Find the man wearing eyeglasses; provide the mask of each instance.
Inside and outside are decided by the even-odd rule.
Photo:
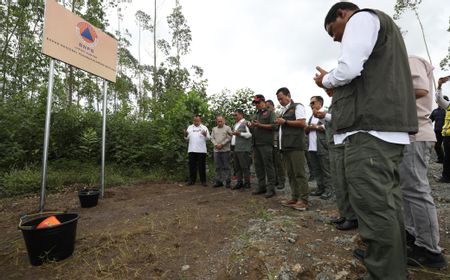
[[[311,171],[317,183],[317,189],[309,194],[313,196],[320,196],[320,198],[325,200],[331,198],[332,194],[332,188],[330,168],[329,155],[327,139],[325,132],[325,126],[324,122],[313,115],[310,118],[305,131],[308,136],[308,150],[311,166]],[[313,96],[310,100],[310,106],[312,110],[320,111],[323,106],[323,98],[320,96]]]

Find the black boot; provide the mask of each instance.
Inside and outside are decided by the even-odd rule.
[[[231,188],[232,190],[241,189],[243,186],[243,182],[242,181],[238,181],[236,185]]]

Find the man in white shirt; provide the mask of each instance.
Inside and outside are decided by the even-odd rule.
[[[401,160],[404,145],[409,144],[409,134],[417,133],[418,127],[414,96],[411,93],[413,89],[406,48],[400,31],[394,21],[382,11],[365,9],[361,11],[355,4],[348,2],[338,2],[329,10],[324,23],[325,29],[334,41],[341,42],[341,54],[336,68],[328,72],[317,66],[319,72],[314,79],[317,85],[324,88],[333,88],[333,122],[334,140],[336,144],[344,143],[345,174],[349,188],[350,202],[357,216],[360,234],[367,247],[366,252],[355,250],[354,254],[362,257],[368,273],[363,279],[406,279],[407,269],[405,230],[402,208],[402,196],[399,184],[398,167]]]
[[[333,188],[331,180],[330,165],[330,161],[327,141],[325,131],[325,125],[323,121],[312,115],[305,130],[305,131],[308,136],[308,150],[310,161],[311,171],[317,183],[317,189],[309,194],[313,196],[320,196],[321,199],[328,199],[332,197],[333,193]],[[321,110],[323,106],[323,98],[320,96],[313,96],[310,100],[310,105],[312,110]]]
[[[201,116],[196,114],[193,118],[193,124],[188,127],[184,132],[184,136],[188,143],[189,167],[189,171],[190,177],[187,185],[194,185],[196,180],[197,174],[197,169],[200,177],[201,184],[206,187],[207,186],[206,175],[206,156],[207,154],[206,141],[210,139],[210,134],[208,128],[201,123]]]

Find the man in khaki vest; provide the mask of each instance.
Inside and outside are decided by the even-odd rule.
[[[341,55],[335,68],[330,73],[317,66],[318,73],[314,79],[318,86],[324,88],[333,88],[333,98],[332,103],[334,140],[336,144],[344,143],[345,174],[349,188],[350,202],[357,216],[361,238],[367,245],[367,250],[363,253],[354,250],[355,255],[362,258],[368,273],[363,279],[406,279],[407,269],[405,230],[402,208],[402,196],[399,184],[398,167],[402,157],[403,146],[409,144],[409,134],[417,133],[418,125],[413,89],[406,48],[400,31],[392,19],[382,11],[365,9],[361,10],[355,4],[348,2],[339,2],[332,6],[325,18],[324,25],[326,32],[336,41],[341,43]]]

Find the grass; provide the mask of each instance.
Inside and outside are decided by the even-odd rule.
[[[92,187],[100,184],[101,178],[101,167],[97,164],[74,161],[57,161],[49,164],[47,175],[47,192],[58,192],[72,185],[78,185]],[[0,173],[0,198],[34,193],[35,194],[39,193],[41,185],[41,171],[40,166],[28,166],[22,169],[13,169],[6,172]],[[111,165],[106,165],[105,178],[107,186],[124,185],[128,185],[146,181],[173,180],[180,180],[181,174],[174,175],[162,169],[157,169],[145,170],[135,167]]]

